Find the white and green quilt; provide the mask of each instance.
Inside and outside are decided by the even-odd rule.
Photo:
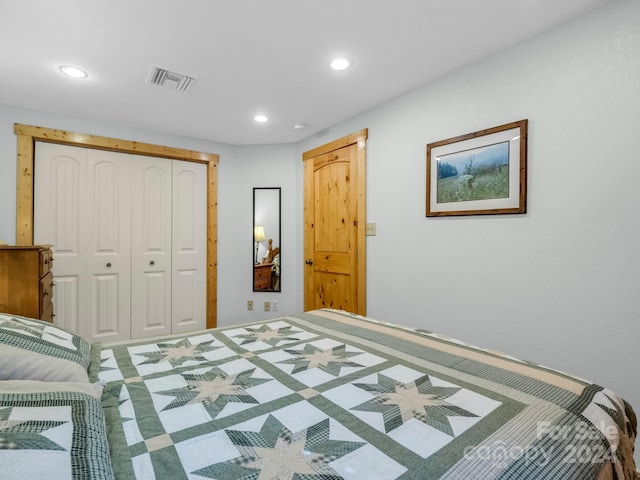
[[[47,385],[39,385],[34,388],[35,382],[19,380],[4,382],[0,387],[0,478],[25,480],[92,479],[108,480],[113,478],[103,414],[100,402],[93,393],[82,391],[92,389],[92,384],[77,385],[69,383],[63,386],[59,383],[53,388],[61,391],[47,391]]]
[[[613,392],[567,375],[425,332],[375,321],[333,310],[320,310],[257,323],[174,337],[103,347],[99,377],[106,385],[102,399],[114,471],[117,478],[254,480],[421,479],[634,479],[635,473],[632,451],[636,426],[630,408]]]

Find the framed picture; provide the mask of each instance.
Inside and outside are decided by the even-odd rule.
[[[433,143],[427,144],[426,205],[426,217],[495,214],[526,213],[527,153],[527,119],[500,126],[467,134]]]

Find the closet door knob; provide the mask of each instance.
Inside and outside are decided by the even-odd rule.
[[[109,262],[107,264],[106,262],[106,267],[109,268],[113,265]]]
[[[155,261],[152,260],[148,263],[152,266],[155,264]]]

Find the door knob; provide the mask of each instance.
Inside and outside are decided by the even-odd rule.
[[[313,263],[312,259],[306,259],[305,263],[308,265],[312,265]]]

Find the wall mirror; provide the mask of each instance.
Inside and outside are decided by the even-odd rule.
[[[258,187],[253,189],[253,291],[266,291],[281,292],[280,266],[281,250],[281,188]]]

